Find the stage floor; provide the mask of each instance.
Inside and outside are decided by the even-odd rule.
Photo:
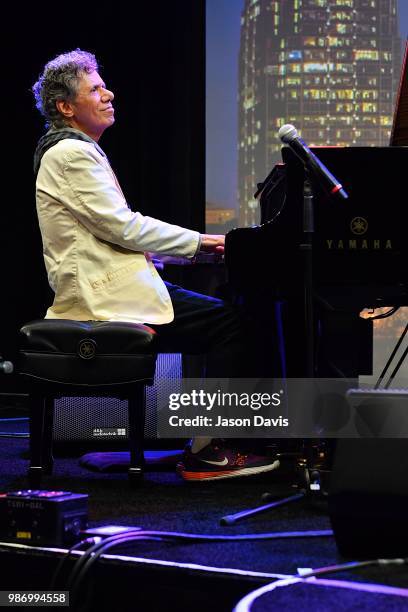
[[[333,537],[326,536],[248,541],[209,542],[193,543],[143,540],[123,545],[101,561],[93,576],[93,594],[96,610],[101,600],[113,602],[118,584],[123,594],[134,592],[142,610],[170,609],[187,610],[232,610],[243,595],[264,584],[294,575],[301,568],[316,568],[346,562],[339,554]],[[130,488],[126,474],[100,474],[83,469],[76,458],[56,458],[54,476],[44,479],[43,488],[89,494],[89,526],[101,526],[110,524],[140,527],[144,530],[232,536],[250,534],[331,530],[325,498],[306,498],[272,510],[231,526],[221,526],[221,517],[260,505],[263,492],[270,492],[277,499],[296,493],[291,485],[293,478],[288,470],[258,477],[208,483],[183,483],[173,471],[149,471],[138,488]],[[307,608],[330,610],[374,609],[379,610],[408,610],[408,575],[405,567],[388,566],[363,568],[325,576],[329,584],[298,584],[275,590],[264,596],[253,610],[273,610],[278,604],[294,610],[308,601]],[[0,542],[1,577],[0,586],[2,590],[17,588],[21,590],[47,588],[58,560],[65,551],[13,546]],[[3,439],[0,450],[0,492],[27,488],[26,479],[28,439]],[[364,583],[374,585],[368,593]],[[122,602],[120,609],[136,609],[128,607]],[[68,573],[73,566],[72,560],[67,566]]]

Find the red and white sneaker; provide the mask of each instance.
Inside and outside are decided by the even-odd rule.
[[[193,481],[214,480],[244,476],[256,475],[273,470],[279,467],[280,463],[276,456],[258,456],[248,452],[226,447],[222,441],[218,440],[212,440],[211,443],[196,453],[191,453],[191,449],[188,445],[184,451],[182,460],[177,465],[177,472],[184,480]]]

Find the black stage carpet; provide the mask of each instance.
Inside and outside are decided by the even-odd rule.
[[[126,474],[101,474],[79,467],[78,458],[56,458],[53,477],[44,478],[43,488],[89,494],[89,526],[100,526],[109,524],[137,526],[147,530],[229,535],[331,529],[325,500],[307,498],[275,509],[232,526],[220,526],[220,518],[260,504],[262,494],[267,490],[278,498],[295,492],[290,485],[293,475],[286,470],[259,477],[207,483],[184,484],[173,471],[148,471],[139,488],[130,488]],[[243,595],[262,585],[297,573],[299,568],[316,568],[346,562],[339,556],[333,536],[320,538],[206,543],[169,543],[158,541],[142,541],[122,546],[111,553],[139,559],[139,571],[132,577],[135,599],[129,607],[123,602],[116,609],[133,609],[137,592],[142,593],[138,609],[145,610],[232,610]],[[386,586],[408,590],[408,574],[405,566],[397,567],[369,567],[323,576],[331,583],[282,585],[256,600],[249,609],[255,612],[278,609],[295,610],[301,605],[307,610],[408,610],[408,591],[387,590]],[[28,440],[2,438],[0,452],[0,492],[28,487],[26,479]],[[38,573],[40,555],[29,552],[37,565],[37,573],[24,570],[18,573],[23,558],[0,544],[2,567],[6,558],[10,558],[10,568],[0,576],[0,590],[46,588],[56,562],[44,563],[41,578]],[[100,570],[104,586],[98,593],[99,600],[102,592],[106,603],[116,584],[115,567],[106,565]],[[181,574],[173,582],[160,573],[161,562],[178,563]],[[205,568],[225,568],[222,582],[196,579],[197,573],[215,577]],[[153,574],[140,572],[140,559],[157,560]],[[272,578],[259,576],[256,572],[276,575]],[[368,592],[365,583],[377,584]],[[194,564],[189,570],[185,564]],[[124,590],[129,595],[129,585]]]

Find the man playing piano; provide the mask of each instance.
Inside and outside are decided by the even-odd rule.
[[[37,210],[42,237],[44,258],[50,285],[55,293],[54,303],[47,309],[46,318],[82,320],[112,320],[146,323],[158,333],[157,352],[207,353],[206,377],[238,377],[251,375],[244,367],[250,360],[245,349],[243,319],[238,310],[220,300],[191,292],[162,281],[151,260],[150,252],[192,259],[198,252],[223,253],[225,236],[202,234],[143,215],[130,209],[108,160],[98,143],[104,131],[114,123],[113,95],[98,73],[97,61],[91,53],[77,49],[58,56],[47,64],[33,89],[37,108],[45,118],[48,131],[39,141],[35,154],[36,194]],[[263,457],[228,447],[224,443],[206,438],[195,438],[185,449],[179,472],[185,480],[209,480],[256,474],[274,469],[280,464],[274,457]]]

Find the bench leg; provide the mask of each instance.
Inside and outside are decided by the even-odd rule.
[[[31,394],[29,402],[30,408],[30,466],[28,472],[28,479],[31,488],[38,488],[41,484],[43,474],[51,474],[53,466],[52,445],[52,435],[54,404],[53,399],[47,398],[40,394]]]
[[[143,477],[144,459],[144,454],[143,450],[144,442],[145,412],[145,394],[144,385],[141,385],[136,388],[131,397],[128,398],[128,411],[129,433],[130,466],[128,472],[128,476],[131,483],[139,483]]]

